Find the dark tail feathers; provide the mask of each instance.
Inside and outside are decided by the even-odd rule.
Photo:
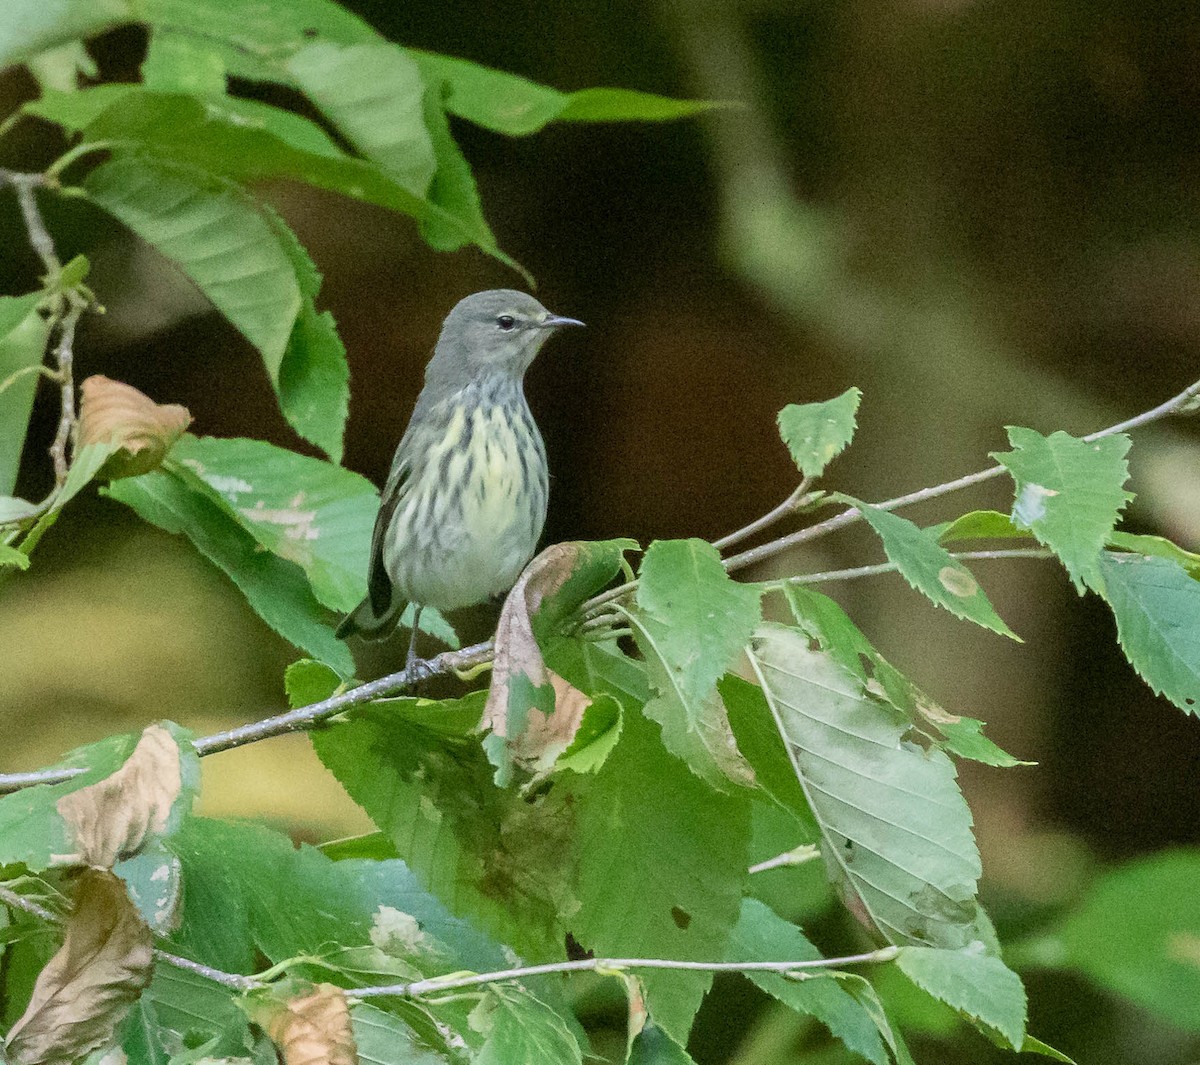
[[[335,636],[339,639],[345,639],[352,635],[359,635],[370,640],[382,640],[389,636],[395,627],[396,621],[406,605],[403,601],[393,601],[384,615],[376,615],[369,596],[351,612],[345,616],[335,631]]]

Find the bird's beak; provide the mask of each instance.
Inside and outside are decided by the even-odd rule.
[[[583,327],[586,325],[582,321],[572,318],[560,316],[553,314],[548,314],[547,317],[540,322],[540,326],[544,328],[554,328],[566,326],[574,326]]]

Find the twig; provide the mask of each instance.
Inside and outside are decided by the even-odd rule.
[[[56,276],[63,267],[57,255],[53,241],[39,211],[34,192],[34,188],[47,186],[45,175],[38,173],[22,173],[0,168],[0,185],[9,184],[14,188],[31,246],[44,265],[48,280]]]
[[[247,992],[262,986],[263,982],[257,978],[223,971],[188,959],[158,948],[154,948],[154,957],[175,967],[195,973],[224,986]],[[36,902],[0,885],[0,902],[33,915],[49,923],[60,925],[65,919]]]
[[[444,652],[429,660],[417,660],[413,666],[359,686],[316,703],[192,741],[199,756],[210,755],[268,738],[309,729],[347,708],[405,689],[429,678],[471,668],[492,658],[491,641],[455,651]],[[33,785],[62,783],[87,771],[83,766],[0,775],[0,794]]]
[[[748,871],[751,875],[777,868],[798,866],[820,858],[820,848],[813,844],[805,844],[750,866]]]
[[[846,569],[796,575],[768,582],[771,586],[791,584],[812,584],[855,579],[883,574],[897,570],[897,565],[891,562]],[[1052,557],[1053,553],[1047,549],[1041,548],[986,550],[967,552],[951,552],[951,557],[960,560],[989,560],[1019,558],[1037,558],[1042,559]]]
[[[812,478],[804,477],[797,488],[780,504],[771,511],[741,528],[713,542],[713,546],[722,551],[753,536],[776,523],[795,511],[811,484]]]
[[[839,967],[847,965],[892,961],[897,955],[899,949],[893,945],[873,951],[849,956],[791,961],[712,962],[637,958],[615,959],[584,959],[520,967],[490,973],[440,977],[397,984],[347,990],[347,997],[356,1000],[377,997],[412,998],[475,986],[555,973],[636,969],[660,969],[714,972],[773,972],[786,975],[807,970]]]
[[[73,350],[76,328],[80,318],[89,303],[77,292],[72,290],[65,293],[66,309],[59,322],[59,335],[55,350],[55,355],[61,392],[59,427],[49,451],[54,464],[56,487],[60,489],[66,480],[69,468],[67,451],[76,419],[75,394],[73,375]]]

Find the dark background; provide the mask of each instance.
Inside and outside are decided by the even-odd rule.
[[[1147,409],[1185,387],[1200,371],[1200,13],[1193,2],[1124,4],[1095,0],[628,3],[379,3],[348,4],[396,41],[462,56],[566,89],[605,85],[740,101],[743,106],[675,125],[561,125],[516,141],[456,124],[500,244],[535,275],[545,304],[590,326],[550,344],[529,375],[528,388],[554,471],[548,538],[719,536],[768,509],[790,492],[796,477],[772,423],[784,403],[828,398],[854,384],[864,391],[856,444],[827,474],[828,485],[880,500],[983,467],[1011,423],[1083,433]],[[968,764],[961,772],[984,856],[985,896],[1005,928],[1070,903],[1097,865],[1199,838],[1195,792],[1200,726],[1149,692],[1123,661],[1104,605],[1077,597],[1052,563],[981,562],[976,572],[1023,645],[954,621],[891,576],[830,587],[885,653],[949,709],[985,719],[999,744],[1038,766],[1001,771]],[[73,505],[39,549],[31,572],[5,586],[0,625],[0,710],[6,718],[2,769],[34,768],[86,740],[166,716],[203,731],[277,709],[287,650],[191,549],[94,496]],[[441,256],[425,248],[408,218],[283,184],[268,191],[327,276],[318,305],[333,311],[349,351],[353,387],[345,464],[381,483],[443,316],[463,294],[522,281],[475,250]],[[303,450],[278,413],[257,357],[169,265],[86,207],[47,201],[46,212],[64,256],[86,251],[106,317],[87,321],[76,349],[79,377],[100,371],[193,411],[196,433],[261,437]],[[207,759],[204,810],[264,816],[311,840],[365,830],[365,824],[297,738]],[[1193,1061],[1196,1044],[1149,1015],[1053,974],[1031,980],[1036,1033],[1087,1061]],[[1200,440],[1195,423],[1179,422],[1137,434],[1129,527],[1200,545]],[[853,530],[752,574],[758,577],[878,561],[878,545]],[[28,291],[37,273],[10,195],[0,200],[3,292]],[[3,142],[0,164],[33,169],[63,150],[52,128],[27,122]],[[36,499],[49,483],[44,453],[57,411],[43,389],[19,493]],[[145,38],[125,29],[92,43],[106,78],[134,79]],[[978,506],[1009,507],[1005,484],[997,483],[911,513],[927,524]],[[743,1026],[707,1016],[698,1061],[720,1061],[738,1048]],[[933,1046],[923,1060],[979,1061],[979,1043]],[[34,88],[19,70],[0,80],[5,114]],[[364,672],[396,666],[398,645],[364,664]]]

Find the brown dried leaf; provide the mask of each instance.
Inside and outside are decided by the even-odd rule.
[[[68,1065],[111,1040],[115,1029],[151,979],[153,959],[152,935],[129,898],[123,882],[109,871],[87,870],[79,878],[75,896],[75,908],[67,922],[64,942],[39,974],[27,1009],[10,1031],[5,1048],[12,1065]]]
[[[352,1031],[351,1018],[343,990],[329,984],[317,984],[310,994],[292,999],[279,1005],[265,1024],[266,1030],[281,1052],[285,1065],[358,1065],[358,1055]]]
[[[480,727],[507,741],[511,757],[521,765],[534,770],[548,768],[571,743],[590,700],[587,695],[547,669],[533,632],[532,619],[544,600],[563,586],[579,561],[579,544],[568,542],[551,546],[538,555],[526,568],[506,599],[501,613],[494,642],[495,650],[491,684]],[[516,677],[524,677],[534,689],[550,684],[554,687],[554,711],[549,715],[536,708],[531,708],[523,730],[512,736],[508,726],[509,694]]]
[[[192,421],[189,411],[179,404],[158,404],[132,386],[95,374],[82,381],[77,443],[79,449],[91,443],[113,443],[120,449],[105,462],[97,476],[110,479],[142,475],[159,466],[170,448]]]
[[[146,729],[129,758],[119,770],[98,782],[63,796],[57,803],[57,810],[72,832],[76,850],[74,857],[78,863],[109,869],[118,860],[136,853],[148,836],[160,834],[165,830],[172,806],[182,790],[180,751],[175,739],[163,726],[153,725]]]

